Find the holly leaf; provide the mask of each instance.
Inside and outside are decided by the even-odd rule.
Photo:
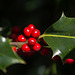
[[[39,38],[43,37],[45,41],[46,41],[50,48],[51,47],[53,51],[53,56],[51,57],[57,56],[55,55],[59,55],[63,60],[67,58],[64,58],[73,50],[75,49],[75,18],[70,18],[65,16],[63,12],[62,15],[59,20],[49,27],[47,29],[44,33],[44,34],[39,37]]]
[[[4,37],[0,36],[0,69],[4,71],[5,72],[7,67],[11,65],[16,63],[20,63],[25,64],[27,62],[24,61],[14,52],[13,51],[10,44],[9,45],[9,40]]]

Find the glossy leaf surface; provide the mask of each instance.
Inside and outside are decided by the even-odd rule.
[[[59,55],[63,60],[73,49],[74,51],[75,45],[75,18],[70,18],[65,16],[63,12],[62,15],[59,20],[49,27],[48,28],[42,36],[43,38],[44,36],[44,39],[51,48],[52,48],[53,52],[53,58],[55,55]]]
[[[6,71],[6,67],[7,67],[13,64],[18,63],[26,63],[14,52],[13,51],[11,48],[10,43],[9,45],[9,40],[4,37],[0,36],[0,69],[4,71]]]

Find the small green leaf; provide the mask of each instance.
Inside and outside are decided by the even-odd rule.
[[[44,39],[51,48],[52,48],[53,52],[53,58],[55,55],[59,55],[62,59],[66,59],[65,58],[73,49],[74,51],[75,45],[75,18],[70,18],[65,16],[63,12],[62,15],[60,19],[48,28],[42,36],[39,36],[41,37],[39,38],[44,37]]]
[[[11,48],[10,43],[9,45],[9,40],[4,37],[0,36],[0,69],[4,71],[6,71],[6,68],[11,65],[17,63],[23,63],[24,64],[26,62],[24,61],[14,52],[13,51]]]

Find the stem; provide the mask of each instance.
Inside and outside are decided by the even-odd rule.
[[[43,36],[44,38],[44,34],[43,34],[41,35],[40,35],[38,39],[42,38]]]
[[[13,45],[17,46],[22,45],[28,42],[10,42],[11,45]]]

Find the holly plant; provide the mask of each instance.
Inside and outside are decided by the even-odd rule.
[[[16,26],[13,27],[9,37],[5,37],[1,35],[0,38],[0,69],[5,72],[7,72],[7,68],[12,65],[15,64],[21,63],[22,64],[28,64],[29,62],[33,65],[34,65],[34,67],[30,67],[29,72],[26,72],[27,75],[33,74],[34,75],[48,75],[49,73],[53,73],[51,74],[56,75],[57,73],[56,69],[56,65],[51,63],[56,62],[59,60],[59,57],[63,65],[66,64],[73,64],[75,61],[74,62],[75,58],[75,55],[74,57],[75,51],[75,22],[75,18],[70,18],[65,16],[63,12],[59,20],[57,21],[46,29],[42,35],[40,31],[40,30],[35,27],[35,25],[31,24],[30,24],[22,30],[23,33],[22,34],[20,29],[20,28]],[[38,70],[41,69],[42,69],[42,71]],[[34,64],[32,63],[35,63],[35,66]],[[38,73],[40,72],[41,74]],[[53,70],[50,70],[51,69]]]

